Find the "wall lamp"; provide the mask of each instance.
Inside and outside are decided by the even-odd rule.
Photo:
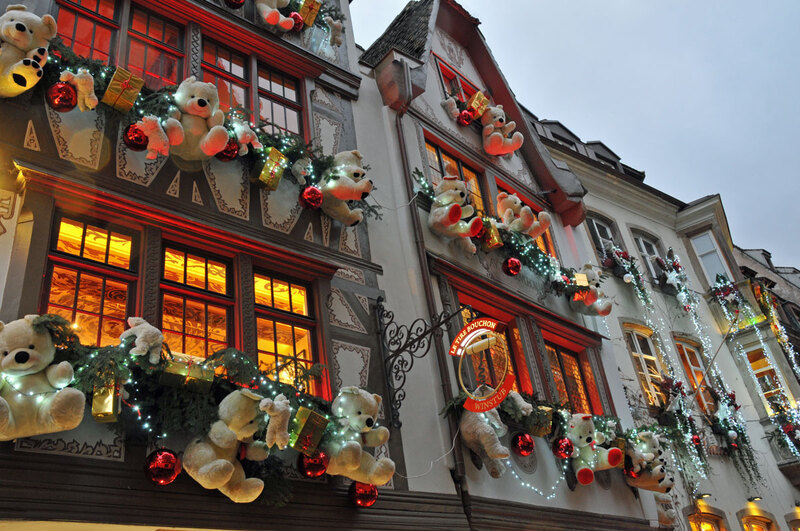
[[[748,498],[748,502],[753,502],[762,500],[762,497],[758,496],[753,496]]]
[[[711,494],[707,493],[701,493],[696,496],[697,499],[703,499],[711,497]]]

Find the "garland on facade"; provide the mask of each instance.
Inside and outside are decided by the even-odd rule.
[[[757,282],[753,284],[753,291],[761,309],[770,324],[771,328],[783,350],[793,367],[797,376],[800,378],[800,376],[797,372],[800,368],[798,364],[798,354],[791,342],[786,331],[781,322],[778,313],[778,299],[767,289]]]

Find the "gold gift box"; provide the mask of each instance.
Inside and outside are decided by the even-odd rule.
[[[489,221],[488,228],[486,228],[485,235],[483,239],[483,249],[487,252],[503,246],[503,242],[501,236],[494,220],[490,219]],[[486,227],[485,222],[484,225]]]
[[[289,443],[292,448],[310,457],[318,447],[326,428],[330,421],[322,415],[308,408],[300,406],[295,416],[295,424],[290,435]]]
[[[304,0],[298,12],[301,16],[308,27],[312,26],[317,16],[322,4],[321,0]]]
[[[546,421],[533,427],[530,434],[537,437],[547,437],[552,430],[552,418],[553,410],[551,407],[543,406],[538,406],[539,413],[538,416],[544,416]]]
[[[117,67],[108,86],[101,101],[123,113],[129,112],[132,108],[140,92],[144,85],[144,80],[135,76],[130,72],[122,68]]]
[[[186,387],[190,390],[197,392],[204,393],[209,391],[213,382],[214,376],[214,368],[203,365],[204,358],[189,355],[180,353],[172,353],[173,360],[167,359],[165,367],[159,380],[161,384],[176,387]]]
[[[119,387],[115,384],[104,386],[94,386],[93,390],[92,405],[91,411],[93,419],[99,423],[111,423],[117,421],[120,410],[120,405],[121,399],[118,392]]]
[[[259,180],[262,182],[267,190],[272,191],[277,190],[287,164],[288,159],[280,151],[273,147],[271,147],[268,152],[266,161],[260,172]]]
[[[474,118],[480,118],[485,112],[489,105],[489,101],[482,92],[478,91],[472,95],[469,99],[467,103],[467,109],[472,113]]]

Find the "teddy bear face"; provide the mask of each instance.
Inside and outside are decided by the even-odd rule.
[[[441,205],[456,204],[462,205],[466,203],[467,195],[467,191],[465,183],[459,179],[449,178],[451,179],[445,178],[435,187],[435,199],[437,203]]]
[[[364,178],[366,171],[362,166],[362,162],[363,158],[359,151],[354,150],[337,153],[334,158],[334,165],[335,173],[340,176],[346,176],[357,182]]]
[[[572,441],[574,445],[580,448],[590,445],[595,441],[595,427],[592,419],[592,415],[574,414],[571,418],[568,430],[568,438]]]
[[[638,446],[641,453],[650,453],[655,456],[655,459],[659,459],[664,453],[660,446],[659,438],[651,432],[643,432],[639,434],[639,441]]]
[[[24,376],[42,371],[54,361],[55,349],[49,333],[38,333],[32,328],[33,320],[39,316],[29,315],[24,318],[10,323],[6,325],[0,324],[0,372],[12,376]]]
[[[212,84],[197,81],[195,77],[191,76],[183,81],[179,86],[175,94],[174,98],[177,105],[182,112],[207,119],[218,110],[219,103],[219,99],[216,87]]]
[[[28,12],[24,5],[10,5],[0,19],[0,40],[7,42],[24,51],[28,51],[47,46],[49,41],[56,35],[57,27],[55,20],[52,16],[48,15],[41,17],[33,13]]]
[[[339,419],[339,424],[352,431],[361,433],[370,431],[375,425],[382,400],[382,397],[376,394],[371,394],[357,387],[344,387],[332,404],[332,411]]]
[[[484,113],[481,118],[481,122],[483,126],[491,125],[496,128],[499,129],[503,128],[506,123],[506,116],[502,106],[502,104],[494,107],[489,107]]]
[[[243,441],[252,438],[259,429],[258,418],[261,414],[259,408],[259,403],[264,397],[245,389],[228,394],[222,401],[219,406],[219,417],[227,426],[232,431],[236,434],[238,440]]]
[[[586,275],[588,282],[590,287],[596,288],[600,288],[601,284],[599,275],[595,268],[588,264],[582,268],[581,272]]]
[[[500,192],[497,197],[498,207],[498,212],[501,214],[505,212],[510,208],[515,215],[518,215],[523,205],[516,193],[510,195],[505,192]]]

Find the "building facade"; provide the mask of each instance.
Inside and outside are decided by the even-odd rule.
[[[644,184],[644,173],[627,166],[602,142],[584,142],[558,121],[541,120],[516,100],[477,26],[481,23],[453,0],[411,1],[376,42],[364,50],[354,43],[347,2],[325,2],[315,23],[282,23],[303,1],[275,11],[274,2],[171,0],[155,4],[123,0],[27,2],[29,12],[53,15],[62,44],[38,86],[0,101],[0,143],[0,316],[5,324],[35,313],[64,316],[85,347],[115,345],[133,315],[161,329],[170,351],[207,359],[230,347],[261,369],[261,383],[236,381],[237,364],[219,368],[211,390],[192,398],[187,417],[198,402],[217,406],[227,381],[262,392],[275,383],[292,392],[292,407],[311,404],[342,425],[330,402],[353,385],[384,397],[370,425],[387,427],[391,436],[370,451],[377,459],[392,459],[396,471],[370,507],[357,507],[347,474],[308,478],[296,448],[272,452],[270,473],[245,466],[248,474],[275,480],[256,502],[237,504],[181,473],[171,485],[155,486],[140,471],[154,448],[184,449],[195,434],[180,428],[154,434],[137,404],[167,412],[168,385],[151,388],[159,398],[148,402],[132,378],[121,384],[121,417],[109,425],[94,421],[91,397],[80,427],[0,442],[3,525],[26,530],[76,522],[82,530],[109,523],[131,526],[236,529],[650,529],[800,529],[799,457],[793,430],[799,371],[780,330],[795,339],[796,274],[734,246],[719,195],[685,203]],[[167,133],[181,99],[171,88],[190,77],[212,84],[238,157],[152,153],[160,137],[149,136],[148,151],[134,151],[128,125],[153,113]],[[632,454],[642,432],[659,434],[671,488],[638,483],[629,458],[602,471],[595,459],[617,445]],[[91,70],[102,103],[93,110],[61,109],[46,92],[63,70],[79,73],[78,65]],[[550,448],[563,442],[577,413],[608,440],[587,443],[594,480],[585,485],[576,463]],[[245,157],[235,115],[290,160],[282,178],[259,185],[272,155]],[[467,357],[449,354],[463,327],[487,319],[497,324],[492,348]],[[145,82],[133,108],[123,112],[103,98],[119,66]],[[496,409],[471,418],[462,405],[484,385],[515,391]],[[335,212],[327,188],[351,177],[361,193],[367,177],[376,187]],[[507,458],[488,454],[491,440],[506,448]],[[470,436],[488,426],[495,431],[476,444]],[[486,97],[485,113],[463,110]],[[533,451],[520,451],[520,441],[533,440]],[[520,402],[543,416],[519,413]],[[73,58],[65,49],[111,68]]]

